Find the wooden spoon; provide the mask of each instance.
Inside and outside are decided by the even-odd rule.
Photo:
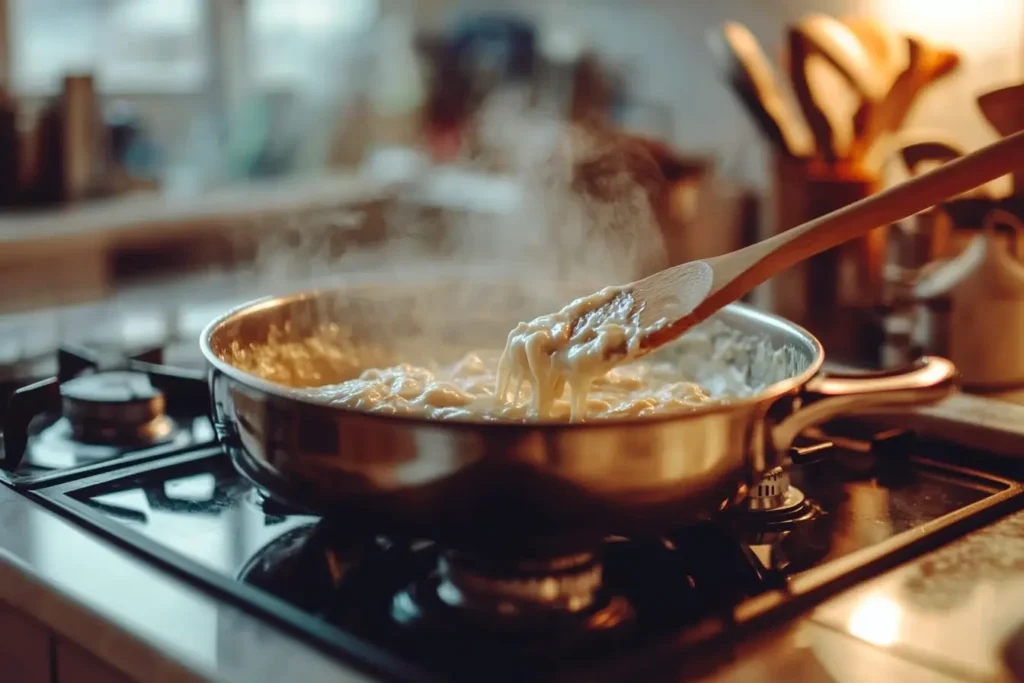
[[[725,75],[727,82],[740,99],[762,133],[774,147],[790,157],[808,156],[810,152],[809,135],[801,126],[802,122],[792,112],[779,87],[774,71],[753,34],[743,25],[736,22],[727,22],[719,29],[710,31],[707,38],[709,48]]]
[[[846,25],[827,15],[810,15],[797,25],[790,28],[788,39],[790,75],[794,92],[813,135],[819,152],[826,161],[832,162],[845,155],[845,150],[838,150],[832,121],[826,112],[827,108],[820,84],[813,83],[808,71],[808,64],[813,57],[822,59],[835,69],[851,87],[861,102],[874,102],[881,97],[884,86],[866,50],[858,38]]]
[[[984,93],[977,98],[977,104],[988,122],[1002,135],[1009,135],[1024,129],[1024,83],[1016,85],[1009,86]]]
[[[1002,135],[1008,135],[1024,130],[1024,83],[987,92],[977,98],[977,104],[988,122]],[[1024,194],[1024,167],[1013,174],[1013,194]]]
[[[895,33],[887,30],[877,21],[868,17],[856,16],[847,16],[840,20],[857,36],[871,60],[876,71],[880,76],[886,88],[890,87],[900,69],[900,59],[898,53],[902,42]]]
[[[863,158],[881,135],[897,131],[902,125],[922,90],[932,83],[954,71],[960,64],[959,56],[953,52],[936,48],[922,39],[907,35],[908,60],[906,67],[898,76],[883,99],[878,103],[865,102],[855,115],[854,122],[855,144],[851,155]]]
[[[928,163],[943,164],[964,156],[965,150],[951,140],[941,140],[937,138],[931,138],[905,144],[899,149],[899,154],[908,173],[912,176],[917,175],[921,164]]]
[[[1019,168],[1024,161],[1024,135],[1022,131],[898,185],[740,250],[709,259],[681,264],[625,286],[608,302],[577,320],[574,329],[585,319],[598,326],[603,319],[617,320],[625,310],[644,331],[636,355],[642,355],[674,339],[727,304],[738,299],[772,276],[808,258],[864,234],[877,227],[901,220]],[[608,357],[626,356],[624,347],[606,350]]]

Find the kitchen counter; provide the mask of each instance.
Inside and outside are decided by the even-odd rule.
[[[274,234],[310,232],[314,241],[330,233],[352,248],[379,246],[391,230],[406,228],[383,218],[387,206],[464,215],[508,215],[522,203],[522,188],[515,179],[454,167],[445,167],[419,171],[372,171],[248,184],[214,191],[193,197],[172,197],[156,194],[134,195],[38,213],[0,214],[0,289],[8,295],[0,301],[0,312],[9,312],[102,299],[119,287],[116,262],[148,272],[165,260],[176,273],[183,267],[199,272],[212,267],[233,268],[261,256],[260,247],[276,245]],[[473,225],[490,225],[492,221],[480,220]],[[338,211],[352,211],[351,216],[341,216]]]
[[[312,207],[361,202],[385,196],[389,188],[386,184],[358,174],[343,174],[319,178],[247,184],[192,197],[176,197],[153,193],[140,193],[51,210],[0,215],[0,241],[5,251],[16,246],[26,248],[39,242],[84,235],[97,240],[116,238],[120,233],[137,232],[145,233],[161,226],[173,227],[192,224],[197,221],[225,221],[236,217],[264,213],[293,211]]]
[[[0,304],[0,313],[102,299],[118,287],[115,262],[135,264],[144,271],[163,260],[201,269],[215,264],[203,262],[204,258],[225,261],[222,265],[231,268],[246,240],[259,239],[253,228],[266,227],[268,218],[334,210],[340,207],[359,209],[390,196],[388,185],[357,175],[341,175],[322,178],[249,185],[216,191],[192,198],[177,198],[154,194],[131,195],[57,210],[0,215],[0,288],[9,294]]]
[[[328,658],[260,620],[201,591],[116,548],[6,487],[0,487],[0,602],[44,626],[57,646],[73,643],[135,682],[154,683],[185,681],[219,681],[243,683],[279,683],[284,680],[342,683],[368,680],[363,675]]]
[[[245,683],[278,683],[282,680],[340,682],[370,680],[365,675],[335,661],[275,627],[179,579],[75,526],[54,512],[8,488],[0,487],[0,625],[5,604],[48,634],[52,649],[77,648],[124,676],[127,682],[226,681]],[[687,678],[710,682],[745,680],[860,681],[867,680],[940,681],[1000,680],[1002,643],[1024,619],[1024,611],[1018,608],[1024,597],[1024,512],[1020,512],[834,597],[812,610],[806,618],[774,629],[687,666]],[[66,657],[51,658],[61,666]]]
[[[400,190],[407,201],[421,205],[487,213],[502,213],[513,209],[521,199],[521,188],[512,177],[485,174],[456,167],[438,167],[427,173],[409,171],[336,173],[330,175],[245,183],[194,196],[169,196],[158,193],[143,193],[95,201],[86,204],[36,212],[0,214],[0,256],[11,256],[8,250],[38,247],[39,243],[78,237],[96,240],[122,239],[130,235],[140,238],[155,230],[219,224],[253,216],[290,213],[326,207],[354,205],[387,198]]]
[[[844,631],[908,660],[923,663],[958,680],[993,680],[1001,675],[1001,647],[1024,623],[1024,527],[1024,513],[1017,513],[838,596],[815,609],[812,617],[815,622],[837,631]]]

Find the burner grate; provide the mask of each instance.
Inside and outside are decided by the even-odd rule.
[[[162,348],[154,348],[129,357],[107,357],[84,347],[66,346],[57,351],[57,374],[10,391],[3,417],[0,467],[10,482],[25,484],[47,479],[55,472],[77,471],[80,465],[92,464],[163,445],[172,448],[208,442],[213,438],[212,429],[202,427],[208,423],[209,397],[204,373],[164,365]]]
[[[415,596],[418,619],[395,619],[394,603],[403,592],[437,584],[443,551],[432,542],[372,537],[343,516],[326,521],[280,509],[257,494],[215,447],[69,479],[29,493],[110,540],[290,630],[336,656],[400,680],[424,680],[440,674],[446,680],[646,680],[648,668],[678,672],[696,649],[727,648],[728,642],[804,611],[827,597],[1019,506],[1020,487],[1012,482],[924,458],[933,453],[919,443],[898,459],[893,451],[876,458],[870,454],[880,443],[843,440],[791,470],[792,483],[807,496],[816,514],[810,523],[781,520],[770,546],[743,539],[743,521],[726,518],[680,529],[662,538],[610,538],[591,550],[603,571],[597,612],[614,596],[629,605],[631,617],[622,629],[588,630],[584,619],[563,618],[555,636],[509,630],[434,599],[431,591]],[[531,571],[548,571],[530,559]]]
[[[501,661],[507,666],[558,668],[564,662],[621,651],[695,623],[715,612],[772,587],[724,526],[707,524],[679,531],[670,539],[609,539],[599,551],[602,584],[594,603],[573,613],[558,609],[537,610],[525,618],[449,604],[437,588],[446,580],[445,562],[451,557],[432,543],[355,539],[334,532],[331,523],[317,522],[289,529],[255,554],[237,576],[240,581],[278,597],[347,633],[357,633],[432,668],[447,669],[455,662],[472,671],[488,661]]]

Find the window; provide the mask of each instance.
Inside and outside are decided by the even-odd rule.
[[[63,75],[70,71],[87,71],[95,74],[101,89],[106,92],[169,92],[198,90],[205,82],[208,66],[204,32],[204,0],[7,0],[11,3],[12,73],[15,89],[22,93],[52,92],[59,89]]]
[[[336,66],[348,57],[378,18],[378,0],[0,0],[11,4],[12,74],[15,90],[24,94],[56,92],[65,73],[87,71],[95,74],[101,91],[109,93],[174,93],[200,90],[207,81],[211,67],[207,37],[210,2],[235,2],[245,10],[248,78],[256,87],[308,87],[338,75]]]
[[[330,66],[339,62],[359,37],[371,29],[378,16],[377,0],[249,0],[248,26],[253,83],[264,86],[308,84],[311,79],[327,77],[337,78],[339,74]]]

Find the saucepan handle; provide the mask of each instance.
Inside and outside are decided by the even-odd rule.
[[[906,369],[860,374],[820,374],[804,385],[797,398],[793,411],[772,428],[771,437],[776,453],[785,452],[802,431],[838,416],[880,412],[939,402],[957,391],[960,376],[952,362],[943,358],[925,356]]]

